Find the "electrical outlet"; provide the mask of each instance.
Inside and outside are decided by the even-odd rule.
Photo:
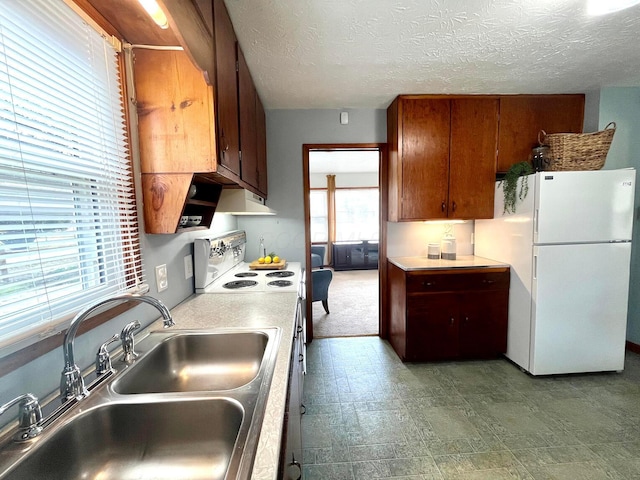
[[[194,276],[193,275],[193,263],[192,256],[191,254],[184,257],[184,265],[185,279],[189,279]]]
[[[162,292],[168,288],[168,277],[166,264],[162,264],[155,267],[156,278],[157,290],[158,292]]]

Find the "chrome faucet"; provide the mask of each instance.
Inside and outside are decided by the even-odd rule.
[[[10,401],[4,405],[0,406],[0,416],[8,409],[19,402],[19,420],[18,431],[12,438],[18,442],[24,442],[39,435],[42,430],[40,423],[42,419],[42,413],[37,397],[31,393],[27,393],[16,398]]]
[[[175,325],[168,308],[159,300],[149,296],[143,296],[128,294],[119,294],[96,303],[86,308],[77,314],[72,321],[65,335],[63,345],[63,352],[65,365],[61,375],[60,390],[62,403],[74,398],[79,400],[87,396],[89,392],[86,388],[79,368],[75,362],[73,344],[79,325],[92,313],[100,307],[108,303],[115,302],[125,302],[130,301],[147,303],[159,310],[163,317],[164,321],[164,328],[168,328]]]
[[[98,350],[96,354],[95,366],[96,374],[99,376],[101,376],[112,371],[113,370],[109,352],[108,353],[107,346],[110,344],[120,339],[120,334],[116,333],[108,340],[101,345]]]
[[[134,340],[133,331],[141,327],[140,321],[136,321],[128,323],[123,329],[120,334],[120,338],[122,342],[123,354],[122,360],[125,364],[130,365],[135,359],[139,355],[135,352],[134,345]]]

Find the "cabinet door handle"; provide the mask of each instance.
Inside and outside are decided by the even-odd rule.
[[[304,356],[301,352],[299,355],[299,362],[303,362],[304,360]]]
[[[437,283],[434,281],[426,281],[422,282],[423,286],[430,287],[428,286],[433,286]]]
[[[227,141],[224,133],[224,129],[221,129],[221,132],[220,139],[226,141],[226,145],[221,151],[222,156],[224,157],[226,152],[229,150],[229,146],[228,139]]]
[[[465,316],[464,321],[466,323],[470,322],[469,321],[469,317]]]
[[[302,471],[301,464],[295,460],[295,457],[293,453],[292,456],[292,460],[289,464],[289,467],[294,467],[298,469],[298,471],[294,473],[297,474],[297,477],[293,477],[293,472],[291,472],[288,467],[289,472],[286,478],[294,480],[300,480],[302,477]]]
[[[452,204],[452,210],[455,211],[457,206],[455,201],[453,201]]]
[[[446,208],[446,205],[445,201],[442,201],[441,206],[441,211],[444,212],[445,212]]]
[[[454,325],[455,320],[454,317],[451,317],[450,320],[450,325]]]
[[[483,279],[482,282],[486,284],[491,284],[495,283],[495,280]]]
[[[307,414],[306,413],[306,406],[303,404],[300,405],[301,411],[301,415]]]

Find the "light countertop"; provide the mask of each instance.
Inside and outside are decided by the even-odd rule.
[[[175,329],[205,329],[235,327],[246,328],[281,327],[281,336],[275,366],[251,478],[255,480],[275,480],[277,476],[288,380],[297,298],[297,293],[258,293],[218,294],[195,294],[170,310],[176,324]],[[161,318],[150,326],[150,330],[162,330]]]
[[[388,261],[405,271],[424,270],[434,270],[458,268],[470,268],[505,267],[509,267],[509,264],[504,263],[481,257],[471,255],[467,256],[457,256],[456,260],[434,259],[430,259],[424,256],[416,256],[396,257],[388,258]]]

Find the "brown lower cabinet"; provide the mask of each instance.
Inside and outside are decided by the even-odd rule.
[[[289,379],[283,424],[283,431],[280,455],[278,479],[285,480],[299,480],[302,476],[302,416],[305,410],[302,400],[304,386],[306,343],[304,308],[304,301],[298,303],[296,314],[296,319],[290,363]]]
[[[388,267],[390,303],[389,341],[402,361],[412,362],[457,359],[494,358],[506,351],[509,286],[510,272],[508,267],[492,267],[473,269],[461,269],[405,271],[389,262]]]

